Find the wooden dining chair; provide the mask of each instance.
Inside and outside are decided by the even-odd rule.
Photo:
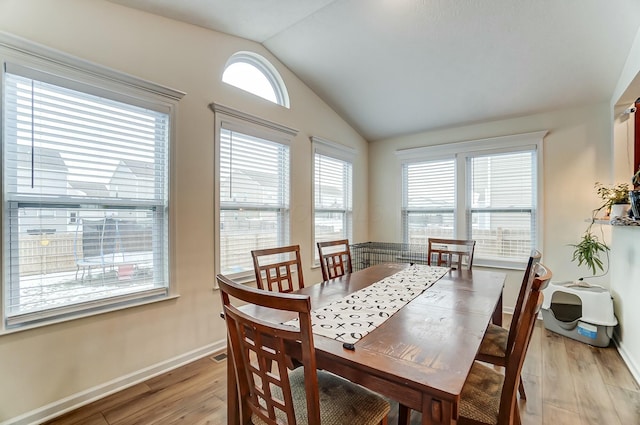
[[[521,372],[528,346],[538,313],[542,304],[542,291],[547,285],[552,276],[551,271],[539,262],[535,267],[536,272],[530,274],[534,277],[527,286],[527,293],[524,297],[524,305],[514,327],[514,342],[507,355],[507,361],[504,375],[482,364],[476,359],[465,382],[460,397],[458,425],[521,425],[516,403],[516,396],[521,378]],[[407,406],[400,404],[398,416],[405,423],[409,424],[411,411]]]
[[[516,304],[514,309],[510,326],[508,330],[495,324],[489,324],[482,341],[476,359],[485,362],[504,367],[507,362],[507,353],[509,353],[515,341],[516,331],[517,324],[528,294],[538,271],[538,265],[541,259],[541,253],[535,250],[530,255],[523,277]],[[519,389],[520,397],[526,401],[526,393],[524,388],[524,384],[520,380]]]
[[[450,267],[454,269],[462,269],[466,265],[467,269],[471,269],[473,261],[474,252],[476,240],[464,240],[435,238],[428,238],[428,255],[427,260],[429,265]]]
[[[299,245],[288,246],[256,250],[251,251],[252,255],[257,288],[266,290],[287,293],[303,288],[304,284]]]
[[[535,277],[525,297],[525,301],[515,327],[515,340],[509,351],[505,374],[501,373],[476,361],[472,367],[471,371],[466,380],[460,397],[458,425],[521,425],[520,415],[517,400],[517,390],[521,377],[521,372],[529,344],[542,303],[543,297],[542,291],[551,278],[552,272],[540,263],[536,268],[538,276]]]
[[[330,425],[354,424],[359,425],[386,424],[390,406],[386,400],[374,393],[326,371],[317,370],[311,320],[311,306],[309,296],[305,295],[279,293],[257,289],[236,283],[222,275],[218,275],[217,279],[220,289],[232,359],[235,371],[242,423],[249,423],[249,414],[254,425],[293,425],[297,424]],[[244,304],[250,304],[293,313],[297,316],[299,326],[295,327],[276,323],[267,322],[239,310],[231,300]],[[288,370],[288,353],[298,352],[302,366],[292,371]]]
[[[318,242],[317,245],[322,273],[323,279],[325,281],[342,276],[345,274],[352,272],[352,263],[349,242],[346,238],[342,240],[338,240],[325,242]]]
[[[455,270],[472,270],[476,240],[466,240],[435,238],[428,238],[428,245],[427,261],[428,265],[449,267]],[[501,296],[495,309],[492,320],[495,325],[502,326],[502,318],[503,302]]]

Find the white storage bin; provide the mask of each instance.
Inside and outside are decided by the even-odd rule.
[[[552,283],[543,291],[544,297],[542,308],[542,314],[545,326],[549,330],[591,345],[602,347],[608,346],[613,333],[613,328],[618,324],[613,309],[613,302],[609,291],[599,286],[591,286],[583,282],[576,283],[572,282],[563,282],[559,283]]]

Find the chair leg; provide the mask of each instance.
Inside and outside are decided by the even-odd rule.
[[[519,381],[518,391],[519,391],[521,401],[522,400],[526,400],[526,395],[522,379],[522,376]]]
[[[411,413],[411,409],[406,406],[402,405],[404,404],[399,403],[398,412],[398,425],[409,425],[410,421]]]
[[[522,425],[520,413],[519,405],[516,403],[514,407],[514,416],[513,425]]]

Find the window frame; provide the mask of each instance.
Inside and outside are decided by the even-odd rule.
[[[220,186],[221,156],[221,132],[223,128],[289,146],[289,218],[286,229],[279,229],[280,233],[284,231],[289,239],[286,244],[290,243],[291,227],[290,212],[292,203],[291,190],[292,177],[291,168],[291,148],[294,138],[298,135],[298,130],[281,125],[241,111],[212,102],[209,106],[214,113],[215,128],[214,141],[214,156],[213,161],[215,173],[214,180],[214,248],[215,253],[214,264],[215,274],[220,273],[221,267],[221,242],[220,238],[221,234],[221,202],[220,198],[221,190]],[[228,275],[240,282],[248,282],[254,280],[255,276],[253,271]]]
[[[533,235],[535,240],[533,248],[543,246],[543,218],[541,212],[544,208],[543,201],[544,176],[543,171],[543,140],[548,131],[544,130],[534,132],[480,139],[414,148],[396,150],[396,156],[400,160],[402,172],[401,182],[403,194],[406,186],[404,169],[406,164],[443,159],[453,159],[455,163],[455,183],[454,236],[459,239],[468,239],[470,234],[471,212],[472,208],[468,194],[468,190],[471,177],[468,172],[467,165],[467,160],[474,156],[514,152],[533,151],[535,156],[535,165],[532,171],[535,175],[535,204],[532,208],[534,216],[535,229]],[[490,267],[521,270],[526,266],[525,262],[501,261],[485,259],[475,256],[474,265]],[[405,223],[405,199],[401,206],[401,222],[403,241],[407,241],[407,231]]]
[[[312,195],[313,214],[312,219],[312,238],[311,263],[315,267],[319,267],[320,265],[317,249],[316,231],[315,226],[317,209],[315,203],[316,188],[315,179],[315,158],[317,154],[332,158],[350,164],[351,168],[349,202],[345,202],[345,205],[349,204],[350,208],[326,210],[322,209],[319,211],[332,212],[341,212],[345,214],[344,221],[346,231],[343,239],[348,239],[351,243],[353,236],[353,202],[354,164],[357,152],[354,148],[348,147],[313,135],[310,139],[312,143],[312,182],[313,186]]]
[[[248,51],[239,51],[232,55],[226,62],[221,79],[221,81],[225,83],[268,101],[289,109],[290,107],[290,101],[287,89],[283,79],[275,67],[264,57],[256,53]],[[271,86],[277,101],[274,102],[254,92],[237,85],[224,81],[224,74],[229,67],[238,63],[244,63],[253,67],[265,77]]]
[[[171,211],[172,175],[171,161],[176,131],[176,111],[178,102],[186,94],[76,57],[6,33],[0,33],[0,62],[2,66],[0,93],[4,102],[5,72],[9,72],[69,89],[160,112],[167,114],[169,127],[165,149],[164,177],[165,199],[162,213],[165,239],[162,243],[163,254],[161,267],[166,278],[163,290],[152,291],[146,296],[135,296],[137,292],[125,297],[111,296],[78,303],[59,309],[43,309],[28,314],[23,318],[10,320],[6,304],[10,285],[9,256],[11,252],[7,250],[6,242],[10,235],[10,205],[18,203],[7,196],[8,182],[3,180],[1,219],[2,217],[2,262],[4,272],[1,279],[0,308],[2,319],[0,334],[19,331],[150,303],[178,297],[172,277],[171,266],[173,256],[171,243],[173,228]],[[4,157],[5,143],[4,119],[7,112],[3,109],[0,114],[3,130],[0,135]],[[47,203],[39,200],[39,206],[60,206],[59,201]],[[66,201],[75,204],[83,202],[75,197]],[[117,205],[118,198],[113,198],[113,205]]]

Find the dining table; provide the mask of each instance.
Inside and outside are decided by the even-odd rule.
[[[447,270],[434,282],[348,348],[342,340],[314,333],[313,337],[318,368],[336,374],[421,413],[423,425],[456,423],[462,389],[474,361],[484,334],[501,299],[506,273],[487,270]],[[383,263],[327,281],[299,289],[295,293],[309,295],[314,311],[329,306],[359,291],[409,268],[411,264],[395,263]],[[233,363],[229,359],[228,374],[228,395],[227,424],[240,425],[239,407]],[[285,323],[290,319],[286,314],[251,305],[246,305],[241,308],[249,314],[257,314],[264,320]],[[410,417],[399,416],[399,424],[408,425]]]

